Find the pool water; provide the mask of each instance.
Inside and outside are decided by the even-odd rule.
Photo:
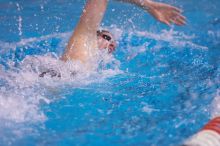
[[[199,2],[195,0],[182,1],[170,0],[162,1],[182,8],[187,19],[187,25],[183,27],[168,27],[154,20],[150,15],[131,5],[110,1],[102,26],[112,31],[118,41],[118,47],[113,56],[107,56],[105,52],[101,52],[99,66],[95,71],[90,72],[83,70],[83,66],[77,62],[63,62],[59,61],[66,44],[80,16],[85,0],[40,0],[36,1],[24,0],[17,1],[0,0],[0,8],[0,118],[0,146],[35,146],[73,146],[113,146],[176,146],[195,133],[211,118],[219,115],[220,81],[220,19],[219,15],[220,0],[203,0]],[[55,68],[61,72],[62,78],[52,78],[48,76],[44,78],[37,76],[46,68]],[[72,75],[77,70],[78,74]]]

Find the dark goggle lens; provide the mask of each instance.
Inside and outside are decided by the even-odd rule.
[[[108,41],[110,41],[112,38],[109,36],[104,34],[102,35],[103,39],[104,39]]]

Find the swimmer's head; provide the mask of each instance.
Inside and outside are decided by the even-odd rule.
[[[115,51],[116,45],[116,41],[115,41],[113,36],[109,31],[105,30],[99,30],[97,31],[97,35],[98,41],[97,39],[98,43],[98,48],[101,49],[108,49],[108,52],[111,53]]]

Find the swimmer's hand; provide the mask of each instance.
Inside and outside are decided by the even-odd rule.
[[[144,9],[148,11],[151,15],[161,22],[166,24],[170,26],[172,22],[173,23],[177,25],[185,25],[186,23],[186,19],[181,13],[182,10],[173,6],[166,4],[157,2],[149,1],[148,1],[146,5],[145,4]]]

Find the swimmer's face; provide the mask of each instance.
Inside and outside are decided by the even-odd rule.
[[[116,47],[116,43],[114,39],[112,34],[110,32],[106,31],[97,31],[98,47],[100,49],[108,49],[109,54],[110,53],[114,52]]]

